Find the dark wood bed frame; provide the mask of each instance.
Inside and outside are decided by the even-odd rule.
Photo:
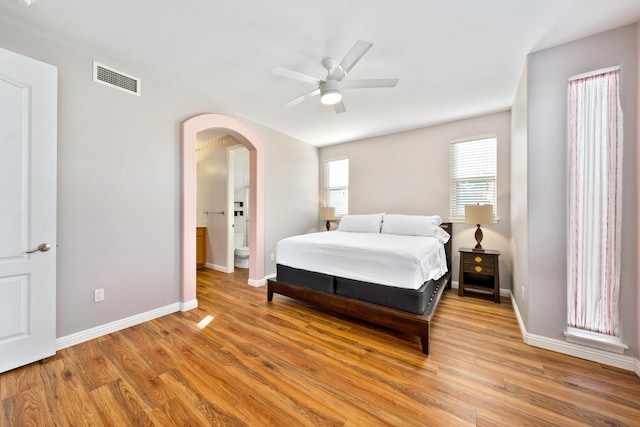
[[[429,341],[430,323],[445,288],[450,288],[451,256],[451,239],[444,245],[447,260],[448,272],[438,280],[439,284],[430,298],[424,314],[416,314],[340,295],[330,293],[272,279],[268,280],[267,299],[272,302],[275,293],[306,302],[318,307],[402,332],[420,337],[423,353],[429,355]],[[451,235],[451,223],[444,223],[440,226]]]

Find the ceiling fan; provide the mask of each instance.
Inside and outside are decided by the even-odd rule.
[[[395,87],[399,79],[374,79],[352,80],[343,80],[352,69],[372,46],[372,42],[358,40],[339,64],[335,58],[329,57],[323,59],[322,64],[327,71],[327,77],[323,80],[278,66],[272,68],[271,73],[277,75],[313,84],[317,86],[314,90],[293,99],[282,105],[286,107],[290,107],[316,95],[320,95],[320,102],[326,105],[333,105],[336,113],[341,113],[346,111],[342,96],[341,89],[370,88],[384,88]]]

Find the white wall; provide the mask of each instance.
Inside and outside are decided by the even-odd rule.
[[[639,282],[636,289],[637,295],[637,300],[636,311],[637,319],[636,324],[638,325],[636,331],[637,335],[636,356],[636,372],[640,377],[640,310],[637,309],[640,308],[640,284]],[[636,141],[640,141],[640,126],[638,125],[640,122],[640,84],[637,85],[636,112]],[[636,237],[636,265],[640,265],[640,217],[638,217],[638,227]],[[640,173],[636,172],[636,187],[637,202],[636,207],[637,211],[640,211]],[[637,69],[640,70],[640,30],[637,29],[636,49],[637,55]],[[640,150],[636,150],[636,168],[640,163]]]
[[[511,111],[511,207],[511,227],[512,239],[511,244],[513,260],[513,285],[512,292],[526,329],[528,322],[528,300],[526,296],[528,287],[528,243],[529,239],[528,232],[528,168],[527,163],[528,159],[527,94],[527,63],[524,68]]]
[[[250,207],[248,201],[249,171],[249,153],[246,148],[242,147],[234,149],[234,209],[243,215],[234,216],[234,233],[242,233],[245,237],[243,245],[248,246],[247,234],[249,229],[248,224]]]
[[[498,224],[483,226],[483,248],[500,250],[500,269],[501,289],[511,289],[510,173],[510,112],[504,112],[385,136],[320,148],[321,171],[324,160],[347,155],[350,159],[349,194],[350,213],[356,214],[371,213],[438,214],[447,222],[449,216],[450,142],[457,139],[496,133],[498,142],[497,203],[497,214],[500,219]],[[475,246],[475,226],[457,223],[453,227],[453,281],[458,281],[459,247]],[[321,176],[319,192],[322,192],[323,180]]]
[[[264,250],[266,275],[274,275],[276,271],[275,262],[271,261],[270,255],[276,253],[276,244],[281,238],[318,231],[319,202],[318,187],[318,148],[302,143],[278,133],[266,127],[252,124],[253,130],[262,138],[270,141],[269,148],[265,153],[265,231],[265,243]]]
[[[227,264],[227,236],[226,232],[227,224],[226,215],[216,214],[212,212],[227,211],[227,177],[228,173],[227,154],[227,145],[218,145],[199,152],[197,158],[196,174],[197,182],[197,194],[196,205],[197,225],[207,225],[207,236],[206,240],[207,252],[207,264],[214,265],[225,271]],[[210,214],[204,214],[206,210]]]
[[[180,204],[180,123],[189,117],[210,112],[234,115],[221,106],[183,95],[136,72],[135,68],[118,62],[117,58],[96,57],[19,28],[0,17],[0,46],[57,66],[59,79],[58,182],[57,337],[65,336],[179,302]],[[317,175],[318,160],[316,148],[241,118],[237,118],[254,129],[265,148],[265,246],[267,254],[275,248],[276,240],[283,236],[296,234],[317,225],[318,188]],[[91,72],[93,59],[142,79],[142,96],[137,97],[93,82]],[[105,288],[105,302],[93,304],[93,290],[97,288]],[[275,266],[267,265],[264,270],[275,271]]]
[[[637,309],[638,276],[637,271],[637,166],[636,162],[637,144],[636,136],[637,80],[637,25],[630,25],[529,55],[527,75],[528,153],[527,165],[528,179],[528,293],[528,332],[545,337],[562,340],[567,321],[567,286],[566,282],[567,256],[567,166],[566,145],[567,123],[567,80],[571,76],[615,65],[621,65],[621,103],[624,116],[624,144],[622,214],[623,235],[621,244],[622,254],[620,306],[622,341],[630,347],[626,354],[635,356],[638,324]]]

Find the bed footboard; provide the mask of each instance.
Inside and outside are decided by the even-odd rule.
[[[315,306],[402,332],[420,337],[423,353],[429,355],[429,342],[430,322],[444,290],[450,281],[448,273],[439,280],[439,284],[434,291],[426,310],[423,314],[416,314],[371,303],[347,297],[272,279],[268,279],[267,296],[268,301],[272,301],[274,293],[286,296],[309,303]]]

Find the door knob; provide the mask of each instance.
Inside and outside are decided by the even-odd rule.
[[[37,252],[46,252],[50,250],[51,248],[51,246],[49,244],[45,243],[41,244],[35,249],[30,251],[24,252],[27,254],[31,254]]]

